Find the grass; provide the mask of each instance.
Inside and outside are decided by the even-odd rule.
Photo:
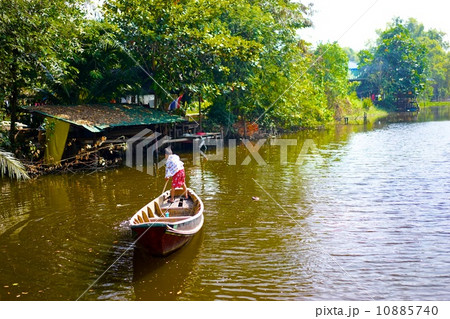
[[[378,118],[388,116],[389,112],[383,109],[376,107],[369,98],[362,100],[356,97],[356,94],[354,94],[349,97],[348,102],[344,104],[345,106],[342,110],[341,119],[338,123],[344,123],[346,118],[348,118],[348,124],[358,125],[364,123],[364,114],[366,114],[369,121],[372,121]]]
[[[368,121],[372,121],[379,118],[387,116],[389,114],[386,110],[375,107],[371,107],[367,110],[359,109],[355,112],[345,116],[348,117],[348,124],[358,125],[364,123],[364,113],[366,113]]]

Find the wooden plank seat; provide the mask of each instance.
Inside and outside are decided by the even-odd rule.
[[[179,197],[175,197],[173,203],[169,203],[166,198],[161,206],[162,213],[169,212],[170,217],[171,216],[189,216],[193,215],[193,208],[194,204],[192,200]]]

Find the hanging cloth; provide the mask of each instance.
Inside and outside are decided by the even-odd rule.
[[[48,125],[46,133],[46,142],[47,144],[44,157],[47,164],[56,164],[60,162],[63,155],[68,134],[70,126],[70,123],[65,122],[54,118],[46,117]]]

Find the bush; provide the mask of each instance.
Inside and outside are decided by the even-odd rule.
[[[225,98],[219,97],[214,103],[214,105],[208,109],[207,114],[208,119],[212,124],[219,125],[225,127],[230,126],[237,121],[235,115],[230,112],[227,106]]]
[[[1,126],[0,128],[0,148],[6,149],[6,150],[10,149],[11,145],[8,134],[6,131],[1,130]]]
[[[362,102],[362,105],[364,110],[368,110],[373,107],[374,107],[374,105],[371,99],[372,98],[364,98]]]

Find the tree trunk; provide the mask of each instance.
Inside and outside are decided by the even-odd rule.
[[[10,128],[9,137],[11,145],[11,146],[14,150],[15,144],[15,136],[17,117],[17,107],[18,101],[19,91],[17,83],[17,67],[15,62],[12,66],[11,70],[13,83],[12,84],[12,90],[11,95],[9,99],[10,103],[10,113],[11,117]]]
[[[9,137],[11,144],[12,147],[16,146],[15,145],[16,121],[17,123],[17,107],[18,95],[18,91],[15,85],[14,86],[13,91],[11,96],[10,99],[10,107],[11,117],[10,128]]]

